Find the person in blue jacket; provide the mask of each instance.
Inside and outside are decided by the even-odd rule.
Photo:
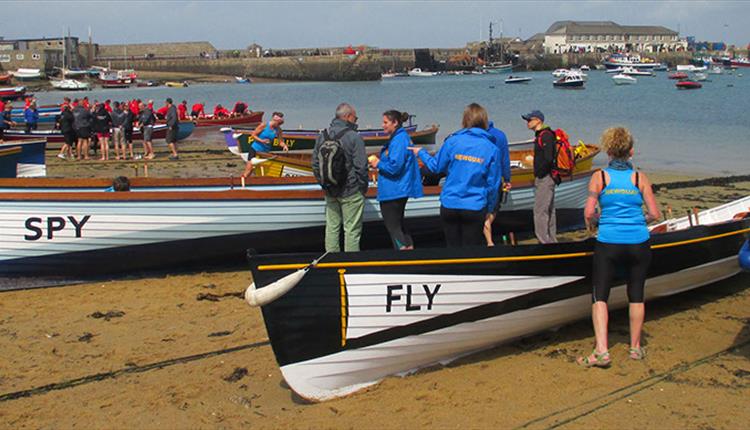
[[[501,185],[498,190],[498,198],[497,203],[494,209],[486,215],[483,233],[488,247],[494,246],[494,241],[492,235],[492,225],[500,209],[504,194],[509,192],[511,188],[511,173],[509,147],[507,137],[503,131],[495,127],[494,123],[491,120],[489,123],[488,132],[494,137],[494,141],[500,152],[499,168],[501,169]]]
[[[389,141],[382,147],[379,158],[374,155],[370,156],[369,161],[370,166],[378,171],[377,197],[380,204],[381,214],[394,246],[398,250],[414,249],[414,244],[404,224],[404,215],[406,203],[409,198],[418,198],[423,196],[420,171],[416,157],[408,148],[412,145],[411,138],[401,125],[410,118],[408,113],[395,110],[390,110],[383,113],[382,129],[391,136]]]
[[[440,199],[441,203],[440,215],[448,247],[483,245],[483,230],[486,214],[496,207],[501,176],[499,167],[501,156],[492,136],[487,130],[489,121],[487,111],[481,106],[473,102],[464,109],[462,124],[463,128],[447,138],[436,155],[431,157],[424,148],[410,148],[422,161],[427,168],[434,173],[443,173],[447,174],[442,190]]]
[[[25,128],[26,133],[28,133],[32,130],[36,130],[38,124],[39,116],[35,102],[32,102],[29,107],[24,110]]]

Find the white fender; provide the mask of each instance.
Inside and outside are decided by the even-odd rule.
[[[329,253],[326,252],[307,266],[292,273],[260,289],[257,289],[254,282],[245,290],[245,299],[249,305],[254,307],[266,305],[276,300],[285,294],[297,285],[302,279],[306,273]]]
[[[249,305],[254,307],[263,306],[272,302],[282,296],[295,287],[308,271],[309,267],[298,270],[260,289],[256,289],[254,281],[246,290],[245,299]]]

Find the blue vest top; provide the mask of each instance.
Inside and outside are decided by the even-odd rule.
[[[631,181],[631,177],[634,171],[630,169],[626,170],[617,170],[609,168],[605,170],[609,175],[610,181],[600,194],[599,201],[601,209],[601,215],[599,223],[599,231],[597,239],[599,242],[617,244],[638,244],[647,241],[650,237],[642,207],[643,199],[641,192]]]
[[[253,149],[260,152],[267,152],[272,150],[273,142],[277,135],[276,130],[271,127],[269,121],[263,131],[259,134],[259,138],[265,139],[269,139],[271,143],[267,145],[261,142],[254,140],[252,144]]]

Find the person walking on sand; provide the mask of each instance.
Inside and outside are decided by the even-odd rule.
[[[608,367],[611,362],[608,346],[608,297],[616,274],[624,273],[629,304],[630,334],[629,358],[636,360],[643,359],[645,353],[641,343],[641,335],[645,315],[644,288],[651,259],[650,236],[647,223],[661,217],[649,180],[645,174],[635,171],[630,161],[633,154],[634,139],[628,130],[622,127],[606,129],[601,138],[601,143],[610,158],[608,167],[595,173],[589,183],[589,192],[583,213],[588,226],[598,222],[599,228],[594,253],[592,279],[592,318],[595,334],[595,347],[591,354],[577,359],[577,363],[585,367]],[[601,216],[596,211],[597,202],[601,209]],[[645,217],[642,208],[645,203],[647,213]]]
[[[535,132],[534,155],[534,176],[535,198],[533,212],[535,235],[541,244],[556,243],[556,217],[554,204],[555,188],[559,180],[553,177],[552,172],[554,165],[556,138],[555,133],[544,122],[544,114],[538,110],[534,110],[529,113],[521,116],[527,123],[527,127]]]
[[[140,103],[139,108],[140,112],[138,122],[142,133],[144,153],[143,158],[146,159],[153,159],[155,156],[153,149],[152,140],[153,129],[156,119],[152,110],[144,103]]]
[[[167,128],[166,141],[171,154],[169,157],[170,160],[175,160],[179,159],[177,151],[177,136],[179,129],[179,122],[177,109],[176,109],[171,98],[167,98],[165,106],[167,109],[165,117]]]
[[[64,142],[59,153],[58,153],[57,157],[65,160],[73,158],[72,148],[76,141],[76,134],[74,128],[74,123],[75,119],[69,104],[63,104],[61,108],[61,114],[58,122],[60,131],[64,138]]]
[[[414,248],[414,243],[404,224],[405,206],[409,198],[418,198],[423,196],[421,177],[416,156],[408,148],[413,145],[411,139],[402,124],[409,119],[409,113],[390,110],[383,113],[382,126],[383,130],[390,135],[389,141],[382,147],[379,158],[373,154],[368,160],[371,168],[376,169],[378,173],[377,197],[380,204],[381,213],[385,226],[389,233],[394,248],[398,250],[410,250]]]
[[[500,152],[499,167],[501,170],[501,184],[498,190],[498,197],[497,202],[493,210],[487,214],[484,225],[483,233],[488,247],[494,246],[494,240],[492,234],[492,225],[495,220],[503,202],[503,198],[505,194],[510,192],[511,186],[511,173],[509,147],[506,135],[503,131],[495,127],[493,122],[489,121],[488,132],[493,136],[494,141]]]
[[[354,107],[347,103],[342,103],[336,107],[335,116],[329,127],[318,136],[312,154],[312,167],[315,178],[325,191],[326,211],[325,248],[326,252],[339,252],[341,231],[343,226],[345,252],[359,252],[366,192],[369,186],[367,160],[364,140],[357,132],[357,113]],[[331,166],[335,167],[333,171],[328,170]],[[343,154],[343,159],[336,155]],[[340,174],[337,166],[341,167]]]
[[[495,208],[500,184],[500,153],[491,134],[487,130],[489,121],[487,112],[480,104],[472,103],[465,108],[462,121],[462,129],[450,135],[444,142],[435,156],[430,156],[425,148],[410,148],[432,173],[443,173],[447,175],[440,196],[440,217],[448,247],[478,246],[483,244],[483,230],[486,214]]]

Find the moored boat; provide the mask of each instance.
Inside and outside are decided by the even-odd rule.
[[[607,69],[613,69],[621,67],[633,67],[639,69],[648,69],[652,70],[656,68],[659,68],[663,65],[649,58],[643,57],[637,54],[633,55],[613,54],[604,59],[603,63]]]
[[[646,76],[648,77],[655,76],[653,72],[650,70],[640,70],[633,67],[623,67],[622,70],[621,74],[631,76]]]
[[[417,77],[431,77],[436,76],[439,74],[436,72],[424,71],[420,68],[413,68],[407,72],[408,76]]]
[[[532,77],[516,76],[510,75],[503,81],[507,84],[526,83],[530,82],[533,78]]]
[[[676,86],[677,88],[683,90],[694,89],[698,89],[702,88],[702,84],[698,82],[687,80],[682,80],[678,82],[677,81]]]
[[[0,99],[7,100],[14,100],[25,97],[27,95],[25,86],[17,86],[19,87],[14,87],[0,88]]]
[[[134,80],[127,76],[115,71],[101,71],[99,74],[99,81],[100,85],[104,88],[127,88],[131,86]]]
[[[695,81],[700,82],[707,81],[707,74],[703,73],[696,73],[693,75]]]
[[[561,78],[569,74],[570,70],[566,69],[557,69],[552,72],[552,76],[557,78]]]
[[[513,69],[513,63],[508,63],[492,62],[494,63],[489,63],[482,66],[480,70],[484,72],[484,73],[495,74],[511,73]]]
[[[0,145],[0,178],[17,178],[17,171],[18,161],[22,151],[21,146],[13,146],[7,147],[4,145]]]
[[[55,79],[50,81],[51,86],[56,89],[70,91],[84,91],[90,89],[90,84],[86,82],[79,81],[74,79]]]
[[[189,86],[188,82],[184,81],[180,82],[172,81],[167,81],[166,83],[165,81],[165,86],[173,88],[185,88]]]
[[[584,89],[584,80],[581,76],[568,74],[553,82],[553,87],[557,88],[578,89]]]
[[[688,77],[687,73],[681,72],[676,72],[668,75],[668,79],[678,80],[687,79]]]
[[[24,68],[20,68],[15,71],[10,72],[15,79],[22,81],[38,80],[43,77],[43,72],[39,69]]]
[[[374,384],[389,375],[404,375],[428,366],[447,363],[459,357],[584,318],[591,318],[592,262],[595,239],[544,245],[532,245],[428,249],[422,247],[409,252],[387,251],[367,251],[333,254],[253,255],[249,261],[253,280],[244,297],[253,306],[261,305],[269,340],[286,384],[300,397],[315,402],[344,396]],[[673,229],[651,235],[652,260],[645,289],[647,301],[687,291],[733,276],[740,271],[737,255],[750,229],[747,211],[750,196],[699,214],[701,225],[693,226],[683,219],[672,222]],[[617,274],[608,305],[612,310],[627,306],[626,286],[621,274]]]
[[[236,83],[244,84],[248,84],[252,82],[251,81],[249,78],[246,77],[242,78],[244,77],[235,76]]]
[[[631,85],[637,83],[637,78],[624,74],[618,74],[614,76],[612,76],[612,78],[613,82],[617,85]]]
[[[9,84],[13,76],[9,73],[5,73],[7,74],[0,74],[0,84]]]
[[[63,134],[58,130],[32,130],[28,133],[23,130],[12,129],[4,131],[6,138],[16,140],[36,140],[43,139],[47,141],[49,149],[59,149],[65,140]],[[166,137],[167,126],[164,124],[158,124],[153,127],[152,140],[163,139]],[[133,140],[143,140],[143,134],[139,128],[135,126],[133,133]]]

